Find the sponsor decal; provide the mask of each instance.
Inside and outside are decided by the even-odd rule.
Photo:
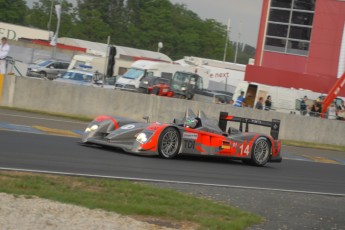
[[[231,142],[223,142],[221,148],[224,149],[230,149],[231,148],[230,143]]]
[[[126,130],[127,130],[135,128],[135,125],[131,124],[127,125],[125,125],[120,128]]]
[[[193,141],[185,140],[184,143],[184,148],[187,149],[195,149],[195,142]]]
[[[183,135],[183,139],[187,139],[196,140],[198,138],[198,134],[194,133],[184,132]]]

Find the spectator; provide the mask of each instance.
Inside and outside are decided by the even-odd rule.
[[[343,100],[340,105],[338,107],[338,114],[337,119],[340,120],[345,120],[345,104]]]
[[[240,97],[239,95],[234,105],[236,107],[242,107],[244,102],[244,91],[241,91]]]
[[[331,103],[331,104],[328,109],[327,112],[327,117],[328,119],[332,119],[333,120],[337,118],[337,109],[335,105],[335,103]]]
[[[7,43],[7,39],[6,37],[2,37],[1,41],[0,50],[0,74],[5,74],[6,72],[6,58],[9,52],[10,48],[10,47]]]
[[[311,108],[310,112],[310,116],[316,117],[320,117],[321,109],[320,99],[317,98],[314,102],[314,103]]]
[[[255,106],[255,109],[263,110],[263,101],[264,101],[263,97],[260,97]]]
[[[307,95],[306,97],[305,95],[302,101],[301,100],[300,111],[301,115],[306,115],[307,113],[307,106],[306,102],[308,99]]]
[[[265,110],[267,111],[271,110],[272,102],[271,97],[272,96],[268,95],[266,100],[265,103]]]
[[[234,100],[232,98],[229,103],[231,106],[234,106]]]

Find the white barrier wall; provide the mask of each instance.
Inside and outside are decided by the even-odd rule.
[[[170,122],[175,118],[181,118],[189,107],[196,112],[200,110],[204,111],[208,117],[216,122],[220,111],[225,111],[232,115],[265,120],[281,119],[280,139],[339,145],[345,146],[345,122],[341,121],[294,115],[280,113],[255,110],[250,108],[237,108],[226,105],[184,100],[115,90],[73,85],[51,81],[10,76],[6,76],[4,84],[2,100],[1,105],[5,106],[45,111],[72,115],[91,116],[96,116],[102,114],[123,116],[137,120],[141,120],[143,116],[151,116],[151,121]],[[250,131],[269,133],[269,128],[261,127],[250,125]],[[238,123],[234,123],[233,126],[238,128]]]

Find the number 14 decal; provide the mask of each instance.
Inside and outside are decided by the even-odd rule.
[[[239,146],[240,150],[240,155],[242,155],[246,154],[248,156],[250,152],[250,150],[249,152],[250,146],[245,144],[243,144]]]

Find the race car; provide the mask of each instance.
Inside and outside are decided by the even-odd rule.
[[[146,122],[138,122],[121,117],[113,116],[98,116],[88,125],[82,137],[82,143],[116,147],[130,153],[150,156],[151,155],[158,155],[164,158],[173,158],[181,154],[221,156],[236,159],[259,166],[263,166],[268,162],[282,162],[281,149],[281,144],[278,138],[280,125],[280,121],[273,119],[272,122],[260,120],[231,116],[226,112],[220,113],[218,126],[210,121],[201,110],[196,116],[191,110],[188,110],[183,119],[174,119],[172,123],[160,123],[158,122],[150,123],[148,116]],[[248,132],[249,124],[271,127],[271,135],[267,135],[253,132]],[[241,123],[239,129],[229,127],[227,133],[226,130],[228,121],[237,122]],[[245,124],[245,131],[242,130]]]

